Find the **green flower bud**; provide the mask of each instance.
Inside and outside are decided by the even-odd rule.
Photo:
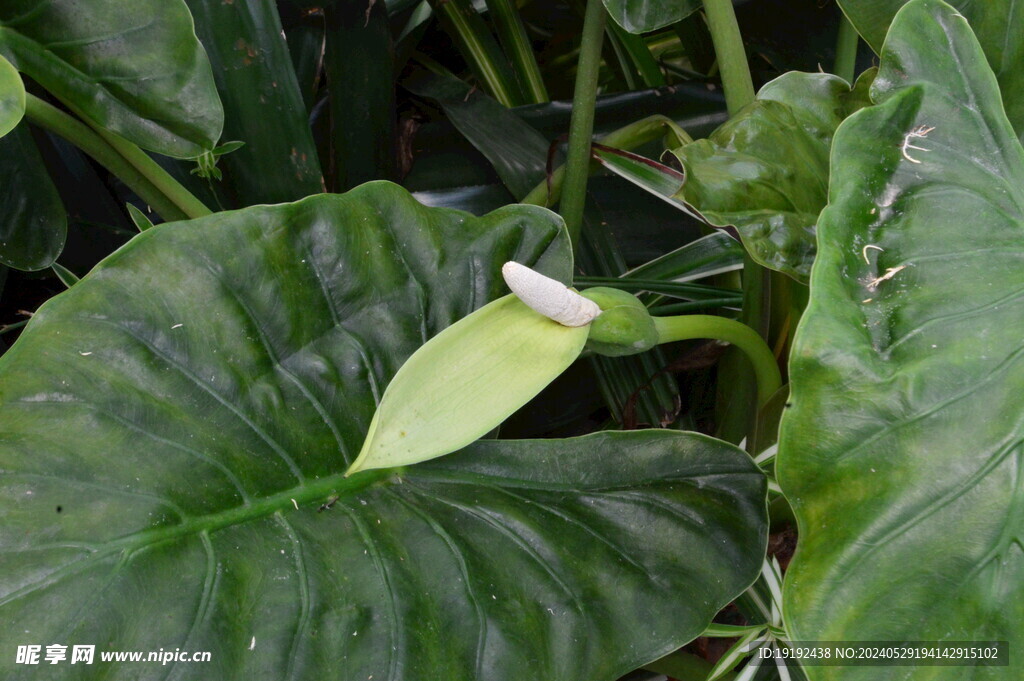
[[[609,356],[620,356],[636,354],[650,349],[658,344],[659,336],[653,319],[644,305],[632,294],[616,289],[604,287],[598,287],[582,291],[581,295],[596,303],[601,310],[601,314],[590,323],[586,347],[599,354]]]

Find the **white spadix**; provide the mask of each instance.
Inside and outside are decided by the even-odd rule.
[[[566,327],[580,327],[588,324],[601,314],[601,309],[597,304],[557,281],[516,262],[510,261],[502,266],[502,275],[508,286],[517,297],[530,308],[542,315]]]

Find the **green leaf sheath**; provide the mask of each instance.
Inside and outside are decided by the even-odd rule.
[[[1019,68],[1024,59],[1024,14],[1017,0],[986,0],[982,2],[971,0],[952,0],[951,4],[971,25],[998,80],[1007,114],[1019,137],[1024,138],[1024,69]],[[876,52],[880,53],[889,25],[897,12],[908,0],[837,0],[857,30]]]
[[[420,348],[406,361],[388,386],[369,427],[367,437],[348,475],[354,471],[414,464],[454,452],[487,435],[566,370],[579,356],[588,338],[588,326],[566,327],[535,312],[511,293],[492,302],[451,325]]]
[[[0,138],[9,133],[21,120],[25,111],[25,91],[23,82],[19,72],[0,54]]]
[[[0,623],[11,644],[95,641],[115,650],[208,650],[211,663],[175,666],[137,665],[122,673],[138,679],[364,678],[610,681],[696,637],[717,611],[754,580],[766,545],[765,478],[741,451],[701,435],[675,432],[603,433],[575,440],[487,441],[431,463],[344,477],[384,389],[409,354],[454,321],[504,293],[496,272],[511,258],[565,281],[572,274],[569,244],[557,216],[536,207],[506,207],[478,219],[458,211],[422,207],[397,186],[373,182],[347,194],[312,197],[290,205],[260,206],[146,230],[38,311],[0,363],[0,479]],[[109,679],[114,667],[63,664],[47,670],[48,678]],[[0,656],[0,676],[14,679],[27,668]]]
[[[0,140],[0,264],[22,270],[40,270],[51,265],[63,249],[67,227],[67,217],[58,192],[49,176],[27,125],[24,121]]]
[[[87,3],[70,0],[8,0],[0,5],[0,54],[84,118],[151,151],[177,157],[191,157],[213,147],[222,132],[223,114],[207,57],[195,35],[191,16],[183,0],[91,0]]]
[[[786,624],[792,637],[831,640],[1007,640],[1012,651],[1024,646],[1021,538],[1024,534],[1024,482],[1022,478],[1024,298],[1020,263],[1024,247],[1024,152],[1002,106],[997,80],[967,22],[953,8],[936,0],[912,1],[895,17],[871,94],[877,104],[851,116],[834,139],[829,204],[819,223],[819,255],[812,272],[810,302],[796,337],[791,360],[791,407],[783,417],[777,467],[779,480],[800,524],[800,547],[787,575],[785,597]],[[1013,667],[960,667],[952,674],[939,668],[816,667],[810,675],[814,681],[959,679],[965,681],[1017,678]]]
[[[196,23],[196,30],[209,56],[218,90],[225,107],[224,139],[244,141],[245,146],[221,158],[218,165],[225,169],[225,189],[241,205],[292,201],[323,190],[320,165],[299,87],[282,30],[275,3],[269,0],[226,2],[222,0],[186,0]]]

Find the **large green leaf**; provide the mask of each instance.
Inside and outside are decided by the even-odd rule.
[[[642,33],[659,29],[682,20],[703,6],[701,0],[603,0],[611,18],[629,33]]]
[[[26,102],[24,85],[18,71],[0,54],[0,138],[11,131],[20,121],[24,115]]]
[[[0,264],[23,270],[36,270],[49,267],[60,253],[64,245],[67,229],[67,218],[63,204],[42,160],[26,123],[22,122],[0,140]]]
[[[764,480],[743,452],[704,436],[673,432],[605,433],[573,440],[489,441],[423,465],[343,476],[367,429],[377,400],[400,365],[423,341],[504,291],[496,272],[506,259],[522,261],[564,281],[572,274],[569,245],[560,219],[543,209],[515,205],[477,219],[457,211],[422,207],[395,185],[374,182],[341,196],[316,196],[290,205],[262,206],[147,230],[37,312],[16,345],[0,361],[0,518],[0,617],[7,645],[78,643],[116,650],[211,650],[208,664],[53,666],[51,678],[356,679],[611,679],[695,637],[718,609],[754,579],[765,546]],[[0,660],[4,679],[37,673],[5,654]]]
[[[735,226],[753,258],[763,265],[805,282],[815,255],[814,226],[825,203],[828,184],[829,152],[833,133],[846,116],[868,103],[867,92],[873,71],[863,75],[852,89],[845,81],[833,75],[790,72],[763,86],[756,101],[708,137],[671,151],[686,170],[686,182],[675,197],[699,212],[715,226]]]
[[[226,169],[225,183],[239,205],[292,201],[323,190],[320,166],[305,108],[275,5],[272,0],[247,0],[243,2],[225,2],[221,0],[186,0],[196,22],[196,30],[209,56],[219,92],[225,108],[224,136],[226,140],[246,142],[244,147],[225,156],[219,163]]]
[[[182,0],[75,0],[6,0],[0,4],[0,53],[26,74],[85,117],[147,149],[172,156],[191,157],[213,147],[221,132],[223,115],[207,58],[195,35],[190,13]]]
[[[969,21],[999,81],[1006,110],[1010,120],[1019,135],[1024,136],[1024,18],[1024,14],[1017,0],[952,0],[951,5]],[[881,48],[888,28],[894,16],[908,0],[839,0],[840,6],[863,37],[878,52]]]
[[[778,463],[779,480],[797,515],[801,546],[786,578],[786,622],[794,637],[833,640],[1009,640],[1011,651],[1024,649],[1024,553],[1024,481],[1021,477],[1024,399],[1022,260],[1024,253],[1024,153],[1002,109],[997,82],[966,22],[943,2],[925,0],[908,3],[893,22],[872,94],[878,104],[851,117],[835,135],[830,203],[819,224],[819,255],[812,274],[810,303],[796,337],[790,369],[792,406],[783,420]],[[1019,679],[1005,667],[945,669],[925,666],[814,668],[813,679]]]

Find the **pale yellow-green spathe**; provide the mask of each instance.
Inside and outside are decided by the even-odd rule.
[[[588,326],[566,327],[537,313],[512,294],[484,306],[449,327],[423,345],[403,365],[388,386],[371,423],[364,445],[346,475],[363,470],[409,465],[452,453],[482,437],[542,390],[579,356],[588,337]]]

